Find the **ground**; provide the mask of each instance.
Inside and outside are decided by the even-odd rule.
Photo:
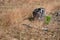
[[[52,13],[49,12],[53,12],[59,8],[60,10],[60,6],[59,3],[60,5],[60,0],[0,0],[0,40],[60,40],[60,24],[57,20],[54,14],[53,16]],[[39,8],[40,7],[44,7],[46,12],[46,15],[50,15],[52,17],[50,23],[48,25],[44,23],[44,20],[38,21],[40,20],[29,21],[27,18],[33,15],[32,14],[32,13],[35,8]],[[46,31],[42,28],[44,28],[47,27],[48,29],[48,31]]]

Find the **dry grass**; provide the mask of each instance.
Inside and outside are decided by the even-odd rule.
[[[60,31],[59,32],[60,29],[59,28],[60,24],[59,26],[57,20],[56,23],[53,19],[53,16],[51,22],[50,21],[49,25],[45,25],[44,22],[44,20],[40,21],[37,20],[33,21],[32,22],[25,18],[28,18],[31,14],[32,16],[32,12],[35,8],[40,7],[44,7],[46,10],[48,16],[48,12],[49,14],[53,9],[57,8],[55,9],[59,8],[56,6],[59,6],[60,2],[59,0],[54,1],[56,0],[29,0],[31,1],[27,0],[3,0],[5,1],[0,0],[0,9],[1,7],[0,12],[0,40],[60,40],[60,33],[59,35]],[[45,28],[43,27],[49,27],[47,28],[50,30],[46,31],[41,28]],[[25,25],[22,24],[27,24]],[[26,19],[26,20],[25,21],[25,19]]]

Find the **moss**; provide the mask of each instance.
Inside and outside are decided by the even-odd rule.
[[[51,20],[51,16],[46,16],[45,19],[45,23],[48,24],[49,24],[50,20]]]

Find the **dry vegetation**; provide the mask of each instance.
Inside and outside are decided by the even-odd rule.
[[[55,15],[52,15],[52,13],[50,14],[52,18],[50,23],[47,25],[44,23],[44,20],[40,21],[39,20],[29,21],[27,18],[30,16],[32,16],[32,11],[36,8],[40,7],[44,7],[46,10],[46,15],[50,15],[49,14],[52,10],[53,12],[58,8],[60,8],[60,4],[59,6],[60,2],[60,0],[0,0],[0,40],[60,40],[60,23],[58,22]],[[46,28],[47,26],[47,30],[44,30],[44,28]],[[55,18],[56,20],[54,20]]]

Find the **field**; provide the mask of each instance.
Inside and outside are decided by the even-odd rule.
[[[60,9],[60,0],[0,0],[0,40],[60,40],[60,20],[57,19],[60,19],[60,16],[56,17],[56,16],[54,12],[59,9]],[[40,20],[35,20],[31,21],[27,18],[32,16],[33,9],[34,10],[36,8],[40,8],[41,7],[45,8],[46,15],[51,16],[51,22],[50,20],[49,24],[44,23],[45,19],[43,19],[39,21]],[[44,29],[47,28],[47,30]]]

